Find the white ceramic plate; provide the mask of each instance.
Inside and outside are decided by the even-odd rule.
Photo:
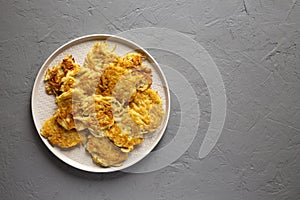
[[[164,75],[158,64],[146,50],[134,43],[126,39],[117,36],[105,34],[97,34],[95,35],[88,35],[73,40],[65,44],[56,50],[44,63],[38,73],[33,88],[31,101],[33,120],[40,137],[44,143],[53,154],[64,162],[74,167],[85,171],[94,172],[108,172],[117,171],[129,167],[144,158],[157,144],[163,135],[166,128],[169,117],[170,107],[170,98],[169,89]],[[153,78],[152,88],[158,92],[162,99],[163,103],[163,107],[165,111],[165,115],[161,127],[156,132],[148,134],[143,143],[129,153],[128,159],[124,162],[122,166],[118,167],[103,168],[95,164],[88,153],[86,152],[83,146],[65,150],[59,148],[51,145],[45,138],[40,135],[40,130],[45,120],[51,117],[57,107],[54,96],[46,94],[44,79],[47,68],[57,65],[67,54],[72,54],[77,64],[83,65],[86,54],[93,46],[95,42],[106,41],[112,47],[117,44],[115,52],[119,55],[124,55],[127,53],[136,51],[147,55],[147,59],[143,62],[152,68]]]

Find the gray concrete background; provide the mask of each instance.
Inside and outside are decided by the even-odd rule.
[[[252,0],[148,1],[15,1],[2,1],[0,8],[0,46],[1,72],[0,85],[1,89],[0,176],[0,199],[40,199],[44,200],[57,199],[81,199],[126,200],[140,199],[235,200],[296,200],[300,199],[300,17],[300,0]],[[228,102],[227,116],[224,129],[218,143],[210,154],[202,160],[198,159],[198,152],[203,135],[207,129],[210,118],[210,98],[205,84],[199,75],[188,76],[198,96],[202,116],[200,120],[199,133],[188,151],[178,160],[162,170],[145,174],[133,174],[121,172],[106,174],[96,174],[83,172],[70,167],[55,158],[42,142],[37,134],[31,117],[30,104],[31,91],[36,74],[44,61],[53,51],[66,42],[79,36],[94,33],[109,33],[114,34],[131,29],[149,26],[166,27],[186,34],[197,41],[206,48],[218,66],[224,80]],[[191,75],[193,70],[187,62],[165,52],[151,51],[159,62],[183,69],[183,74]],[[172,106],[171,123],[165,136],[157,149],[170,141],[180,118],[180,107],[175,95],[172,95]]]

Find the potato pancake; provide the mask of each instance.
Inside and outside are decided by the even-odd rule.
[[[162,121],[162,116],[163,118],[164,112],[162,106],[162,102],[157,92],[150,88],[144,91],[138,91],[134,98],[133,99],[129,104],[130,110],[130,115],[134,122],[140,126],[142,130],[142,131],[149,132],[153,131],[159,127]]]
[[[59,95],[64,92],[66,92],[69,88],[73,88],[74,86],[74,78],[79,71],[80,70],[80,66],[79,65],[75,63],[75,59],[71,55],[67,55],[59,64],[53,67],[49,68],[48,69],[44,80],[46,83],[46,90],[47,94],[52,94]]]
[[[130,152],[144,141],[145,134],[157,130],[163,121],[164,111],[162,105],[162,101],[158,93],[151,88],[152,82],[152,72],[151,68],[143,64],[143,60],[147,57],[139,53],[129,53],[123,56],[119,56],[114,52],[115,48],[110,48],[106,42],[97,42],[87,54],[83,66],[79,66],[71,55],[66,56],[59,64],[48,69],[45,78],[47,95],[55,95],[58,108],[53,116],[45,121],[41,130],[41,135],[46,138],[53,145],[63,148],[68,148],[83,144],[86,150],[90,155],[93,161],[101,167],[120,166],[128,157],[128,152]]]
[[[60,146],[58,147],[65,148],[69,148],[83,143],[81,141],[81,137],[79,134],[76,129],[68,130],[67,130],[57,123],[55,115],[45,121],[41,130],[41,135],[46,138],[47,138],[49,142],[53,145]]]
[[[127,159],[128,158],[128,154],[124,152],[123,152],[108,139],[109,138],[103,137],[95,137],[90,135],[88,138],[86,149],[90,154],[94,162],[99,165],[103,167],[117,166],[121,166],[123,161]]]

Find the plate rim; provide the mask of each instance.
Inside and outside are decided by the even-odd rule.
[[[111,34],[90,34],[88,35],[80,36],[65,43],[61,45],[44,61],[35,77],[35,80],[32,88],[31,97],[31,113],[35,128],[39,136],[48,149],[53,154],[60,160],[70,166],[83,171],[95,173],[107,173],[111,172],[120,171],[124,169],[132,166],[144,159],[157,145],[165,133],[168,123],[170,115],[170,93],[168,83],[164,73],[158,63],[147,50],[140,46],[134,42],[123,37]],[[143,156],[130,164],[129,166],[125,166],[104,168],[99,166],[99,170],[93,170],[89,168],[87,169],[85,165],[73,160],[67,156],[63,154],[59,154],[53,150],[54,148],[40,133],[40,131],[37,126],[37,120],[34,114],[34,97],[36,93],[36,89],[39,82],[39,78],[42,74],[44,68],[48,66],[57,55],[70,46],[89,41],[96,40],[105,40],[105,38],[113,38],[114,40],[118,40],[135,47],[143,52],[147,54],[147,55],[156,66],[159,72],[160,80],[161,78],[164,84],[163,87],[166,87],[164,92],[166,93],[166,115],[160,132],[162,132],[152,145],[152,147],[143,152]]]

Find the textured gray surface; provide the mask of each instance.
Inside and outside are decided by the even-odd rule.
[[[0,161],[0,191],[1,199],[109,199],[170,199],[237,200],[300,199],[300,44],[300,0],[251,0],[151,1],[118,1],[108,2],[86,1],[29,1],[1,1],[0,14],[1,104]],[[146,26],[167,27],[184,33],[196,40],[207,49],[218,66],[224,80],[228,101],[227,117],[222,135],[213,151],[203,160],[198,160],[198,150],[210,118],[210,101],[206,86],[202,79],[194,74],[188,77],[198,95],[201,114],[199,133],[189,150],[178,160],[162,170],[145,174],[133,174],[120,172],[109,174],[91,174],[74,169],[61,162],[50,153],[38,136],[32,121],[30,109],[30,96],[35,76],[45,59],[59,46],[76,37],[93,33],[109,33],[114,34],[127,30]],[[183,69],[183,74],[192,74],[192,69],[187,62],[166,53],[152,51],[153,55],[161,62]],[[180,117],[179,103],[173,94],[171,122],[169,134],[165,136],[160,146],[166,144],[172,137],[172,131],[176,132],[176,125]]]

